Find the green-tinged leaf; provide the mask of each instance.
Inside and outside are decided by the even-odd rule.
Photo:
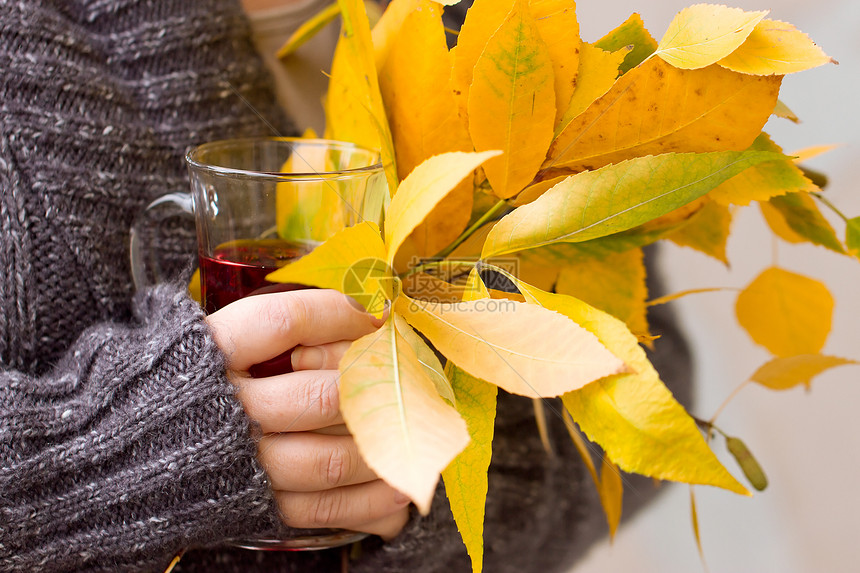
[[[792,356],[774,358],[762,366],[751,376],[751,380],[773,390],[787,390],[802,384],[808,388],[811,384],[812,378],[834,367],[859,363],[854,360],[819,354],[802,354]]]
[[[286,283],[296,283],[323,288],[334,289],[354,297],[369,309],[376,308],[377,302],[392,298],[393,278],[390,270],[385,263],[386,251],[378,228],[374,223],[363,222],[339,232],[305,256],[269,274],[265,279],[271,282]]]
[[[379,148],[391,195],[396,191],[398,181],[394,147],[379,88],[370,25],[363,0],[338,0],[343,20],[340,37],[334,55],[326,103],[326,134],[328,138],[352,142],[374,150]]]
[[[457,38],[457,43],[453,58],[453,66],[451,82],[454,95],[457,102],[460,115],[465,118],[468,116],[468,102],[475,66],[489,40],[504,21],[515,4],[517,0],[476,0],[466,13],[464,21]]]
[[[714,201],[707,201],[699,212],[694,215],[692,221],[687,225],[668,236],[669,240],[680,246],[690,247],[714,258],[728,266],[727,249],[727,241],[729,236],[732,219],[732,213],[729,207],[720,204]]]
[[[481,573],[483,564],[483,530],[488,482],[487,474],[491,459],[497,396],[497,386],[473,377],[450,362],[446,365],[446,372],[452,382],[460,415],[466,420],[471,440],[469,444],[449,465],[442,473],[445,489],[454,518],[471,559],[473,573]]]
[[[495,194],[501,198],[508,198],[520,192],[534,177],[542,163],[552,139],[555,116],[555,99],[553,65],[548,48],[542,39],[525,0],[517,0],[513,9],[487,43],[474,68],[467,107],[469,120],[469,130],[476,150],[481,151],[497,149],[504,152],[501,156],[487,161],[483,168]]]
[[[516,282],[517,287],[527,300],[563,314],[596,335],[599,340],[630,365],[632,372],[605,377],[577,391],[563,395],[564,405],[588,437],[602,447],[611,461],[623,470],[662,479],[717,486],[745,495],[748,491],[730,475],[706,444],[696,424],[663,384],[635,337],[621,321],[569,296],[547,293],[521,282]]]
[[[783,158],[779,153],[748,151],[744,152],[726,152],[669,154],[632,159],[591,172],[584,172],[563,181],[532,202],[518,208],[498,222],[488,235],[482,254],[485,258],[561,242],[581,242],[626,230],[665,214],[700,197],[724,181],[753,165]]]
[[[620,73],[623,74],[641,63],[657,49],[658,44],[645,27],[641,17],[638,13],[633,13],[625,22],[596,42],[595,46],[609,52],[615,52],[629,46],[633,46],[632,50],[626,55],[623,62],[619,68]]]
[[[789,227],[781,213],[769,202],[759,202],[759,208],[766,222],[773,233],[778,237],[790,243],[795,244],[802,243],[806,241],[803,237],[798,234]]]
[[[606,93],[570,122],[561,132],[551,146],[544,168],[567,169],[575,172],[590,170],[631,158],[675,152],[708,152],[744,150],[751,145],[772,113],[777,100],[781,76],[753,76],[734,73],[715,65],[701,70],[682,70],[669,65],[659,58],[651,58],[618,79]]]
[[[846,234],[846,244],[849,252],[856,257],[860,258],[860,217],[856,217],[847,221]]]
[[[440,396],[456,407],[456,401],[451,381],[447,377],[444,369],[435,353],[427,344],[409,325],[401,316],[395,316],[395,326],[399,335],[409,344],[429,379],[433,382]]]
[[[442,199],[456,188],[458,184],[486,160],[499,154],[498,150],[479,153],[451,152],[432,157],[416,167],[401,184],[396,195],[392,199],[386,214],[385,227],[385,242],[388,247],[388,262],[393,262],[398,249],[412,232],[427,216]]]
[[[814,185],[803,173],[791,158],[785,157],[781,160],[762,164],[749,169],[730,179],[709,193],[709,197],[720,204],[726,205],[733,204],[745,206],[754,200],[765,201],[773,197],[791,192],[810,191],[815,189]],[[782,149],[772,141],[767,134],[761,133],[750,147],[750,151],[769,151],[782,154]]]
[[[340,7],[337,2],[333,2],[302,23],[291,35],[282,47],[277,51],[277,58],[282,59],[290,55],[312,38],[340,15]]]
[[[754,341],[768,349],[774,355],[784,357],[802,354],[816,354],[822,349],[830,332],[834,303],[832,295],[824,284],[811,278],[776,267],[771,267],[763,272],[738,295],[735,309],[738,320]]]
[[[845,254],[845,250],[835,233],[834,229],[821,213],[812,197],[807,193],[791,193],[771,198],[769,202],[782,216],[790,229],[805,240],[841,254]]]
[[[626,366],[602,346],[595,337],[564,316],[537,306],[513,301],[484,299],[453,304],[435,304],[412,300],[402,294],[395,302],[395,308],[444,355],[472,375],[497,385],[509,392],[529,397],[554,397],[613,373],[625,371]]]
[[[739,438],[726,436],[726,443],[727,448],[739,465],[752,486],[758,491],[762,491],[766,489],[768,482],[767,478],[760,465],[743,441]]]
[[[671,22],[657,48],[655,54],[676,67],[687,69],[703,68],[726,58],[741,46],[768,12],[767,11],[747,12],[737,8],[730,8],[722,5],[704,4],[697,4],[681,10]]]
[[[782,100],[777,100],[777,103],[772,114],[780,118],[787,119],[795,124],[800,123],[799,118]]]
[[[757,24],[752,32],[740,47],[731,54],[719,61],[720,65],[736,72],[759,75],[785,74],[797,72],[836,62],[826,54],[806,35],[789,23],[774,20],[764,19]]]
[[[647,298],[646,273],[642,249],[635,249],[623,253],[613,254],[602,260],[586,260],[570,263],[561,270],[555,288],[555,292],[570,295],[625,322],[633,333],[644,334],[649,332],[645,303]]]
[[[442,399],[407,341],[397,331],[393,322],[399,319],[393,315],[379,330],[354,341],[340,361],[340,409],[364,461],[377,475],[399,491],[411,498],[423,515],[428,513],[440,473],[469,443],[469,433],[465,423],[456,410]]]

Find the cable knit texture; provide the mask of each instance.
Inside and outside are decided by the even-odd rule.
[[[134,296],[128,265],[128,228],[147,203],[162,193],[188,187],[183,155],[189,146],[212,139],[271,133],[260,115],[286,135],[292,130],[276,108],[269,80],[249,40],[247,23],[235,0],[0,0],[0,571],[163,571],[177,552],[189,548],[176,571],[274,571],[327,573],[342,570],[342,552],[276,553],[224,549],[225,540],[267,532],[292,533],[280,523],[266,477],[255,458],[254,432],[225,375],[224,359],[207,330],[201,310],[175,285],[165,284]],[[557,415],[548,415],[557,456],[548,456],[541,448],[530,401],[505,395],[500,400],[487,510],[485,570],[495,573],[564,571],[604,529],[591,487]],[[371,536],[346,559],[353,573],[469,571],[469,562],[440,485],[430,516],[415,516],[401,535],[387,544]],[[158,244],[174,267],[188,266],[194,243],[193,228],[176,223]],[[685,349],[665,343],[680,340],[669,323],[657,348],[667,348],[676,379],[686,389]],[[651,496],[645,484],[628,501],[632,510]]]

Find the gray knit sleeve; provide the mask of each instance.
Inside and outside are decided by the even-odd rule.
[[[208,331],[199,307],[178,289],[162,285],[135,300],[140,323],[132,326],[107,323],[87,330],[50,373],[37,377],[6,371],[0,377],[0,571],[164,570],[174,553],[187,546],[209,544],[226,538],[258,532],[272,526],[276,514],[264,473],[255,460],[255,449],[246,418],[224,374],[224,360]]]

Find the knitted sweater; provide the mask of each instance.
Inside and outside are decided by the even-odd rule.
[[[128,228],[146,204],[161,193],[188,187],[183,155],[188,146],[209,140],[270,132],[260,115],[286,135],[291,130],[274,103],[267,76],[249,40],[247,23],[235,2],[224,0],[0,0],[0,571],[163,571],[177,552],[189,547],[177,571],[341,571],[342,552],[274,553],[224,549],[225,540],[270,532],[291,533],[279,520],[266,475],[256,460],[255,432],[226,377],[224,361],[203,320],[202,310],[179,287],[166,284],[134,295],[128,265]],[[542,451],[529,400],[501,396],[487,510],[485,571],[563,571],[604,528],[582,468],[557,416],[549,415],[557,456]],[[372,536],[351,559],[348,570],[358,573],[469,571],[468,559],[440,487],[429,517],[414,517],[400,536],[387,544]],[[161,243],[180,268],[194,251],[193,229],[175,225]],[[687,356],[665,343],[677,339],[664,331],[662,360],[672,360],[683,373]],[[647,486],[640,486],[634,505],[645,501]]]

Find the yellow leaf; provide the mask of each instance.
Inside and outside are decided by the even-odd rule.
[[[576,8],[574,0],[530,0],[529,6],[541,38],[546,44],[553,66],[556,108],[556,122],[561,119],[561,116],[567,108],[577,84],[580,48],[579,25],[576,15]]]
[[[335,50],[326,104],[326,133],[328,138],[352,142],[374,150],[379,148],[391,195],[395,192],[398,182],[394,148],[379,88],[369,21],[363,0],[338,0],[343,19],[340,38]]]
[[[777,103],[772,114],[778,117],[789,120],[796,124],[801,122],[798,117],[785,103],[780,100],[777,100]]]
[[[412,298],[428,301],[452,303],[462,300],[465,287],[462,285],[453,284],[429,274],[420,272],[408,275],[402,279],[402,286],[403,292]]]
[[[201,284],[200,277],[200,271],[198,267],[193,273],[188,286],[189,295],[193,300],[199,304],[202,304]]]
[[[340,409],[364,461],[381,478],[411,499],[423,515],[428,513],[440,473],[470,441],[466,424],[454,408],[441,398],[409,344],[395,329],[396,314],[392,316],[380,329],[353,342],[340,361]]]
[[[645,334],[649,332],[645,304],[647,298],[646,273],[642,249],[634,249],[623,253],[614,254],[602,259],[573,262],[562,269],[555,287],[556,292],[572,296],[625,322],[631,331],[638,334]]]
[[[451,382],[448,378],[442,365],[433,350],[409,325],[401,316],[395,315],[394,320],[396,331],[407,342],[414,352],[426,375],[433,383],[440,396],[456,407],[455,397]]]
[[[783,357],[801,354],[816,354],[822,349],[830,332],[834,301],[826,286],[819,281],[772,266],[763,272],[739,294],[736,303],[736,315],[741,325],[755,341],[777,356]]]
[[[380,84],[394,138],[399,178],[404,179],[419,164],[432,156],[451,151],[471,151],[472,145],[466,125],[458,114],[450,87],[451,61],[447,47],[439,6],[427,0],[406,16],[393,42],[392,51],[380,73]],[[428,217],[412,234],[418,256],[431,256],[449,244],[464,230],[470,219],[473,197],[473,181],[467,178],[439,204]]]
[[[719,61],[720,65],[737,72],[757,75],[786,74],[800,71],[835,62],[805,34],[786,22],[764,19],[758,23],[742,45],[732,53]]]
[[[755,166],[730,179],[709,193],[710,198],[723,205],[734,204],[744,206],[749,205],[752,200],[765,201],[775,196],[782,195],[790,192],[811,190],[814,186],[789,157],[783,160],[771,162]],[[767,134],[763,133],[758,136],[749,149],[754,150],[782,153],[781,147],[774,143]]]
[[[776,103],[781,80],[779,76],[753,76],[735,73],[718,66],[697,70],[683,70],[670,66],[658,58],[652,58],[621,77],[610,90],[570,123],[552,144],[545,167],[566,168],[576,171],[592,169],[633,157],[677,151],[698,152],[745,149],[751,145],[768,119]]]
[[[570,175],[563,175],[535,183],[527,187],[521,192],[510,202],[514,207],[518,207],[530,203],[539,197],[544,193],[568,177]]]
[[[445,489],[454,518],[471,559],[473,573],[482,572],[483,546],[483,529],[488,482],[488,469],[491,461],[494,424],[496,414],[497,386],[471,376],[450,361],[445,370],[452,382],[457,402],[458,413],[466,420],[471,440],[469,444],[442,473]]]
[[[706,201],[701,210],[694,216],[689,224],[669,235],[668,239],[680,246],[687,246],[712,257],[728,265],[727,250],[727,242],[730,232],[730,227],[732,220],[732,213],[729,207],[720,204],[714,201]],[[743,176],[743,172],[737,177]]]
[[[454,52],[452,75],[452,87],[460,115],[465,119],[468,115],[468,103],[474,68],[486,45],[491,37],[501,25],[517,0],[475,0],[467,12],[465,19],[458,35],[456,48]]]
[[[293,32],[285,43],[276,54],[277,58],[282,59],[292,54],[301,46],[317,34],[321,30],[333,21],[336,17],[340,15],[340,7],[337,2],[333,2],[310,18],[306,20]]]
[[[420,5],[422,0],[392,0],[387,6],[381,17],[371,31],[376,69],[381,71],[385,65],[395,39],[399,33],[405,19]]]
[[[814,200],[809,193],[788,193],[781,196],[773,197],[768,201],[769,205],[775,209],[791,231],[803,240],[829,249],[840,254],[846,254],[845,249],[827,219],[823,216]]]
[[[354,297],[369,310],[376,312],[379,303],[392,298],[393,279],[389,268],[385,263],[386,250],[378,229],[373,223],[363,222],[355,226],[344,229],[303,257],[269,274],[265,279],[271,282],[292,283],[334,289]]]
[[[617,466],[605,455],[602,464],[599,491],[600,500],[608,521],[610,538],[613,539],[619,525],[622,513],[623,487],[621,475]]]
[[[629,51],[625,49],[620,49],[614,52],[605,51],[586,42],[582,42],[579,57],[579,66],[576,87],[568,103],[558,112],[559,118],[556,124],[554,135],[558,136],[569,124],[599,98],[605,94],[611,89],[619,74],[619,68]]]
[[[555,94],[553,84],[553,66],[547,47],[541,39],[525,0],[518,0],[515,7],[489,41],[475,65],[468,103],[469,131],[476,150],[502,149],[504,153],[500,157],[487,161],[483,168],[495,194],[501,198],[508,198],[518,193],[531,182],[543,162],[552,137],[555,114]]]
[[[789,243],[796,244],[801,243],[807,240],[797,233],[788,226],[784,217],[773,205],[768,202],[760,202],[759,207],[765,220],[773,233],[777,236]]]
[[[827,370],[841,365],[859,364],[854,360],[819,354],[801,354],[792,356],[774,358],[762,366],[751,376],[751,380],[773,390],[786,390],[802,384],[809,388],[813,378]]]
[[[840,146],[836,144],[813,146],[794,151],[790,154],[794,159],[795,163],[801,163],[839,147]]]
[[[720,5],[698,4],[683,9],[676,15],[659,44],[655,54],[673,66],[686,69],[702,68],[718,62],[738,49],[768,12],[764,11],[749,12]]]
[[[625,365],[600,345],[593,336],[565,317],[537,306],[513,301],[484,299],[453,304],[431,304],[413,300],[403,295],[395,300],[395,310],[403,314],[410,323],[426,336],[441,353],[472,375],[498,386],[511,393],[532,397],[552,397],[582,386],[609,374],[625,371]]]
[[[401,184],[396,195],[392,199],[386,214],[385,227],[385,242],[387,246],[389,264],[393,262],[398,249],[403,242],[445,196],[454,190],[460,182],[485,161],[499,154],[499,151],[487,151],[480,153],[449,152],[430,158],[415,168]]]
[[[621,321],[566,295],[547,293],[518,281],[517,287],[529,301],[565,315],[597,336],[599,340],[632,367],[630,372],[607,377],[563,396],[564,405],[588,437],[603,448],[610,460],[623,470],[662,479],[717,486],[745,495],[748,491],[730,475],[706,444],[695,422],[675,400],[669,390],[665,387],[634,336]]]

